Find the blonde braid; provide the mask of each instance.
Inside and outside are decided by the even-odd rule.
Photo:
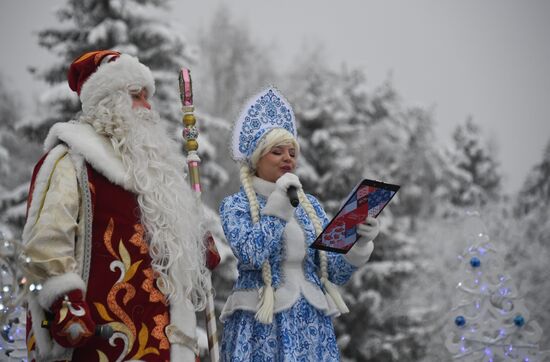
[[[325,251],[319,251],[320,265],[320,278],[326,292],[332,299],[342,314],[350,312],[349,310],[337,289],[337,288],[328,278],[328,259]],[[298,192],[298,196],[300,203],[306,212],[313,224],[317,236],[321,234],[323,230],[321,222],[311,203],[301,188]]]
[[[250,210],[253,224],[259,223],[259,205],[256,196],[255,192],[252,185],[252,178],[250,169],[247,164],[243,164],[240,169],[240,179],[248,199],[250,206]]]
[[[258,306],[258,310],[255,317],[259,322],[266,324],[272,324],[274,305],[274,293],[272,285],[272,276],[270,263],[267,259],[262,265],[262,278],[264,286],[260,291],[260,300]],[[252,180],[251,171],[247,164],[243,164],[240,169],[240,175],[241,181],[249,202],[251,215],[253,224],[259,223],[259,206],[256,195],[252,185]]]

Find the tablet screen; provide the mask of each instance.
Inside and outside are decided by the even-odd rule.
[[[363,222],[367,216],[377,217],[383,209],[389,202],[399,189],[398,185],[384,183],[372,180],[364,179],[354,188],[343,207],[338,212],[334,218],[329,222],[323,231],[317,238],[311,247],[319,249],[343,253],[347,253],[355,243],[359,237],[357,233],[357,225]]]

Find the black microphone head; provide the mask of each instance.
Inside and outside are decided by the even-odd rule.
[[[294,186],[289,186],[287,190],[287,195],[289,199],[290,203],[293,207],[297,207],[299,204],[299,200],[297,192],[297,188]]]

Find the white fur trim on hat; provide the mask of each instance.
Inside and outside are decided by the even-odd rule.
[[[155,89],[154,78],[149,68],[140,62],[137,58],[123,53],[120,57],[113,61],[102,64],[84,83],[81,90],[80,97],[82,104],[82,109],[86,114],[86,110],[97,105],[97,103],[111,93],[120,90],[126,91],[131,87],[147,88],[150,97],[154,94]]]

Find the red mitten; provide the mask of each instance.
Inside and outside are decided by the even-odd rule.
[[[77,289],[71,291],[57,300],[51,305],[50,309],[54,317],[50,327],[50,331],[53,338],[58,344],[64,347],[71,348],[83,346],[88,340],[94,336],[96,325],[91,317],[90,310],[87,304],[84,300],[82,291]]]
[[[205,257],[206,261],[206,265],[209,270],[214,270],[220,262],[221,258],[216,246],[214,239],[210,231],[208,231],[204,237],[203,241],[206,247],[206,253]]]

